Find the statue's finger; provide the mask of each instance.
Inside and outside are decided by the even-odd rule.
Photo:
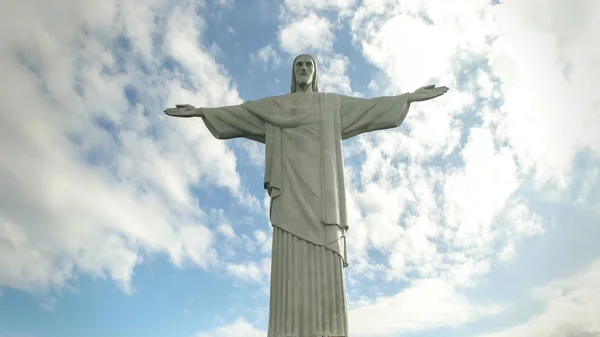
[[[435,88],[435,84],[431,84],[424,87],[424,88],[428,89],[432,89]]]
[[[186,107],[186,104],[176,104],[177,109],[178,108],[181,108]]]

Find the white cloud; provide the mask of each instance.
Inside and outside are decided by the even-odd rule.
[[[231,226],[230,224],[222,224],[217,227],[217,231],[221,234],[227,238],[231,239],[236,237],[235,231],[234,230]]]
[[[351,8],[356,2],[356,0],[285,0],[283,4],[291,10],[289,11],[302,13],[305,12],[327,10],[332,10],[344,12]]]
[[[437,155],[446,156],[459,148],[463,127],[462,121],[454,117],[459,114],[473,102],[473,97],[466,93],[454,92],[446,97],[440,97],[438,101],[421,104],[413,104],[410,109],[409,115],[400,129],[389,132],[376,134],[372,136],[378,143],[376,147],[383,147],[384,153],[388,155],[400,158],[408,158],[413,161],[420,163]]]
[[[226,272],[231,275],[238,279],[246,282],[257,283],[267,282],[270,274],[271,260],[270,258],[264,258],[257,262],[253,261],[249,261],[246,263],[237,264],[233,263],[228,263],[226,266]]]
[[[269,231],[268,234],[264,231],[256,230],[253,234],[254,238],[254,242],[258,245],[260,252],[265,255],[270,255],[272,247],[272,231]]]
[[[463,62],[474,56],[487,52],[489,48],[484,41],[488,30],[482,14],[488,1],[474,1],[458,4],[452,3],[424,1],[366,1],[356,11],[351,23],[353,39],[359,44],[366,59],[383,70],[388,77],[395,91],[404,91],[413,90],[434,80],[438,80],[444,84],[452,86],[450,72]],[[432,20],[435,24],[429,24],[427,20]],[[428,16],[426,21],[424,15]]]
[[[349,327],[352,335],[363,336],[394,336],[400,333],[407,333],[446,327],[458,326],[467,322],[475,321],[483,317],[497,314],[503,309],[498,306],[490,306],[474,304],[467,297],[456,292],[452,285],[440,280],[430,279],[425,279],[417,282],[403,291],[394,296],[377,299],[376,303],[354,309],[349,312]]]
[[[216,328],[209,332],[203,332],[196,334],[196,337],[238,337],[242,336],[247,337],[265,337],[268,333],[265,331],[256,329],[252,325],[242,318],[238,318],[236,321],[228,325],[223,326]]]
[[[469,140],[461,152],[465,164],[464,169],[450,174],[447,178],[444,188],[445,196],[445,216],[450,228],[457,231],[453,244],[465,248],[469,248],[479,245],[487,245],[493,239],[490,226],[495,215],[504,208],[509,197],[514,193],[520,182],[516,165],[509,149],[503,148],[496,150],[491,132],[483,129],[472,128],[470,133]]]
[[[243,141],[239,146],[247,155],[250,159],[250,163],[259,168],[264,168],[265,160],[265,146],[260,143],[252,141]]]
[[[479,94],[483,97],[493,97],[494,93],[494,82],[486,72],[482,70],[479,70],[477,76],[476,80],[479,87]]]
[[[493,333],[479,336],[483,337],[514,337],[537,336],[562,337],[581,336],[600,336],[600,260],[597,260],[584,270],[565,278],[553,281],[543,286],[532,289],[532,297],[543,306],[540,312],[535,314],[524,323]]]
[[[574,201],[574,203],[578,209],[589,211],[594,214],[600,217],[600,180],[598,179],[600,170],[596,167],[592,167],[585,172],[584,178],[580,187],[576,198]]]
[[[272,68],[276,68],[280,66],[282,59],[281,57],[272,45],[269,44],[262,47],[255,52],[249,55],[252,62],[261,62],[266,70],[268,64],[272,64]]]
[[[500,252],[498,254],[498,260],[501,261],[506,261],[510,260],[515,257],[516,253],[516,249],[515,242],[514,240],[508,240],[504,245]]]
[[[409,274],[413,278],[441,278],[458,286],[475,286],[479,276],[487,274],[491,262],[495,257],[494,248],[505,242],[519,242],[523,238],[543,233],[540,217],[526,207],[526,202],[513,196],[521,181],[513,158],[507,149],[496,148],[492,134],[485,129],[473,128],[467,143],[461,152],[461,157],[464,168],[453,167],[444,169],[424,163],[407,164],[400,159],[405,158],[397,139],[398,133],[388,132],[358,139],[353,150],[363,151],[364,159],[357,172],[353,167],[346,168],[349,181],[360,181],[360,185],[349,184],[349,209],[358,209],[359,213],[351,212],[350,217],[352,225],[348,243],[350,248],[352,268],[348,271],[352,279],[361,276],[369,279],[378,265],[368,254],[369,249],[374,249],[388,258],[386,268],[377,273],[381,280],[405,279]]]
[[[166,106],[182,102],[211,106],[239,103],[241,99],[217,61],[195,44],[202,29],[202,19],[184,5],[171,6],[165,1],[86,2],[84,11],[77,1],[48,5],[26,1],[14,6],[0,18],[3,46],[0,53],[0,68],[4,78],[13,84],[0,93],[4,111],[0,119],[0,245],[0,286],[38,293],[61,287],[75,279],[77,273],[114,280],[125,292],[133,291],[131,280],[135,267],[146,255],[165,254],[179,267],[188,262],[206,269],[219,258],[213,247],[215,236],[206,226],[208,219],[189,190],[190,185],[216,184],[227,188],[245,205],[258,207],[258,202],[245,192],[236,170],[234,153],[222,142],[212,139],[200,121],[167,119],[161,112]],[[166,52],[184,67],[184,72],[167,72],[157,66],[165,54],[152,48],[151,33],[161,33],[161,28],[165,33]],[[131,54],[121,57],[127,50],[111,53],[112,42],[120,33],[125,49],[131,48]],[[125,88],[134,88],[139,103],[129,107],[123,92]],[[153,26],[158,12],[161,20],[167,26]],[[187,89],[181,89],[181,82],[188,84]],[[141,64],[149,73],[140,72]],[[85,24],[87,35],[81,33]]]
[[[54,297],[46,297],[41,303],[42,308],[47,311],[52,311],[57,306],[58,302],[58,300]]]
[[[319,90],[325,92],[331,92],[360,97],[361,95],[352,91],[351,86],[351,81],[347,74],[348,69],[350,62],[347,56],[340,54],[335,54],[331,55],[327,54],[320,54],[317,56],[319,76]]]
[[[216,0],[217,4],[222,7],[230,9],[233,8],[235,3],[234,0]]]
[[[451,58],[455,51],[456,45],[452,33],[440,26],[430,26],[408,15],[399,15],[388,19],[378,27],[368,27],[375,33],[360,37],[365,57],[370,61],[384,70],[394,88],[399,91],[413,90],[427,84],[449,72],[451,65]]]
[[[279,32],[279,42],[282,50],[294,56],[301,53],[308,53],[316,51],[329,51],[333,48],[334,33],[333,35],[331,24],[327,18],[319,16],[315,14],[311,14],[302,18],[295,18],[281,28]]]
[[[228,218],[223,209],[219,209],[217,210],[213,209],[209,212],[210,222],[214,223],[215,231],[219,234],[225,239],[229,241],[233,240],[235,241],[238,237]]]
[[[600,153],[600,142],[597,136],[600,132],[600,121],[597,117],[600,94],[594,89],[594,80],[600,76],[600,51],[595,43],[594,32],[600,30],[600,7],[593,1],[577,1],[567,4],[560,1],[508,1],[501,6],[495,20],[502,35],[493,43],[494,51],[490,63],[495,74],[500,78],[505,101],[501,110],[504,117],[499,129],[499,136],[510,142],[524,167],[534,172],[537,183],[541,185],[549,182],[563,189],[569,183],[573,160],[578,151],[588,148],[596,153]]]

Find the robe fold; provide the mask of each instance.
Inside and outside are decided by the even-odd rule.
[[[269,321],[269,337],[314,336],[347,336],[347,322],[343,268],[347,266],[346,237],[347,225],[342,148],[342,140],[367,132],[397,127],[402,123],[409,109],[406,95],[365,99],[329,93],[295,93],[246,102],[240,105],[215,108],[201,108],[207,128],[218,139],[244,137],[266,144],[264,187],[271,198],[270,219],[274,227],[271,284],[271,315]],[[311,312],[321,313],[321,323],[310,320]]]

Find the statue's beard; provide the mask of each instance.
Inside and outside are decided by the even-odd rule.
[[[312,81],[307,77],[303,76],[296,80],[297,85],[303,85],[301,86],[308,85],[312,82]]]

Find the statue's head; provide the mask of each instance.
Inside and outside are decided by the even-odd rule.
[[[317,64],[315,60],[311,55],[307,54],[301,54],[295,57],[292,68],[291,93],[296,92],[298,85],[311,85],[312,91],[314,92],[318,92],[318,79]]]

